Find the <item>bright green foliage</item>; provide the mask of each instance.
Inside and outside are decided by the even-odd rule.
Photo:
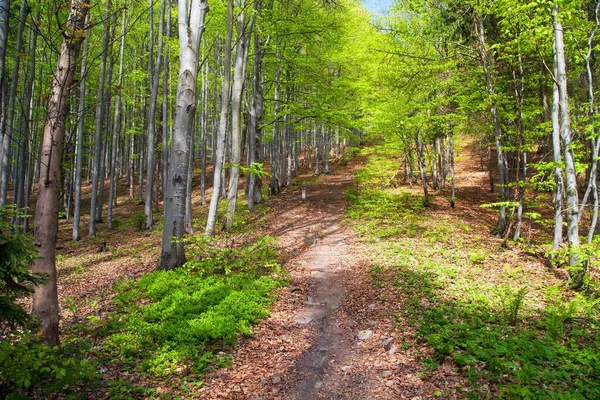
[[[414,326],[418,332],[416,339],[426,341],[434,350],[434,357],[422,359],[425,374],[435,370],[441,362],[451,361],[471,383],[471,388],[464,388],[463,398],[594,399],[600,397],[600,342],[598,300],[582,294],[573,297],[564,287],[550,286],[546,291],[539,289],[545,285],[534,272],[519,266],[504,265],[503,269],[487,261],[491,250],[489,243],[472,234],[469,226],[461,227],[456,220],[430,215],[411,206],[410,197],[404,190],[390,187],[372,190],[367,181],[348,193],[349,205],[348,213],[355,228],[371,241],[372,253],[377,255],[372,270],[373,283],[384,290],[390,308],[396,307],[397,296],[403,297],[395,317],[400,330],[406,324]],[[366,170],[389,168],[389,164],[379,155],[370,157]],[[411,223],[418,226],[418,234],[406,235],[406,229]],[[381,235],[382,226],[396,228],[392,235]],[[403,215],[412,215],[409,225],[403,219]],[[394,166],[384,173],[393,174]]]
[[[124,364],[157,377],[165,377],[182,367],[186,372],[201,373],[217,359],[216,352],[234,343],[240,334],[251,335],[251,326],[268,314],[269,306],[275,299],[271,291],[281,283],[272,273],[278,268],[274,262],[276,254],[265,239],[256,243],[236,249],[216,249],[203,244],[197,254],[201,258],[188,262],[184,267],[173,271],[157,271],[143,277],[137,282],[125,281],[118,285],[115,301],[120,309],[109,321],[102,349]]]
[[[37,253],[29,236],[19,233],[18,228],[5,221],[9,218],[20,213],[11,207],[3,207],[0,211],[2,218],[0,222],[0,327],[4,328],[5,324],[9,327],[14,329],[17,325],[24,325],[29,319],[29,314],[19,305],[15,304],[15,300],[33,292],[33,285],[44,282],[44,277],[32,275],[29,268],[33,261],[37,257]]]
[[[60,394],[69,398],[86,398],[92,388],[91,384],[97,380],[95,363],[88,358],[91,347],[89,343],[80,343],[74,342],[53,347],[37,344],[31,341],[30,336],[23,336],[16,342],[6,341],[0,343],[0,397],[8,399],[47,398]]]

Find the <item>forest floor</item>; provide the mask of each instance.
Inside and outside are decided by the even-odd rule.
[[[586,309],[585,300],[569,307],[575,295],[564,288],[563,271],[546,269],[538,247],[546,240],[537,224],[525,225],[525,240],[506,244],[492,233],[497,213],[480,205],[496,201],[496,194],[489,192],[488,173],[481,170],[472,142],[459,144],[456,162],[456,207],[450,207],[448,189],[434,193],[424,207],[420,184],[408,185],[400,178],[401,161],[393,151],[380,146],[365,148],[346,165],[334,163],[329,174],[315,177],[308,172],[266,202],[253,217],[240,212],[248,231],[221,238],[231,244],[266,235],[275,236],[278,257],[289,276],[289,285],[276,289],[277,299],[269,314],[227,351],[223,368],[212,369],[197,382],[190,382],[181,368],[163,378],[154,378],[139,371],[122,370],[110,365],[102,367],[105,381],[127,382],[153,390],[151,396],[142,390],[138,397],[224,399],[410,399],[518,397],[533,393],[532,398],[542,398],[553,390],[559,393],[588,379],[588,367],[577,352],[560,340],[567,322]],[[98,238],[72,242],[68,223],[61,224],[58,265],[63,332],[81,323],[107,320],[116,311],[114,283],[143,276],[156,269],[162,224],[147,233],[139,228],[144,206],[122,198],[116,211],[117,231],[109,234],[99,229]],[[130,386],[95,392],[96,398],[134,398]],[[572,337],[588,343],[588,325],[567,330]],[[205,215],[206,208],[194,197],[194,215]],[[520,392],[523,381],[532,382],[530,392]],[[194,228],[201,230],[205,219],[194,219]],[[98,253],[96,249],[106,240],[106,250]],[[305,187],[309,198],[303,202],[301,192]]]
[[[418,377],[422,367],[411,352],[399,348],[392,335],[385,306],[381,301],[379,290],[373,286],[367,249],[343,220],[347,204],[345,192],[355,186],[355,175],[363,164],[365,158],[352,159],[348,166],[334,168],[332,172],[313,182],[287,189],[270,204],[273,210],[263,231],[278,238],[278,245],[289,255],[285,265],[292,276],[292,285],[282,291],[269,317],[255,328],[253,336],[242,341],[237,349],[232,367],[217,372],[198,394],[199,398],[266,399],[355,399],[418,398],[427,393],[433,394],[437,387],[431,382],[424,382]],[[301,201],[301,187],[306,187],[309,197],[307,201]]]

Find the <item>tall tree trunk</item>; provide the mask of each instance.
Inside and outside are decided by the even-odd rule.
[[[525,79],[522,58],[519,49],[518,61],[519,59],[519,76],[517,80],[515,73],[515,94],[517,101],[517,107],[516,120],[517,128],[521,150],[521,158],[520,156],[521,168],[517,163],[517,177],[520,170],[521,172],[521,179],[517,179],[518,191],[518,203],[516,217],[515,230],[513,236],[513,240],[517,240],[521,235],[522,218],[524,207],[525,189],[525,185],[527,177],[527,155],[524,122],[522,113],[524,98],[524,87]]]
[[[160,25],[158,43],[158,49],[156,57],[155,67],[153,70],[154,74],[150,76],[150,101],[148,111],[148,126],[146,179],[145,207],[146,225],[146,229],[151,229],[154,223],[153,216],[153,200],[154,170],[156,161],[155,154],[156,105],[157,101],[160,74],[162,59],[162,50],[165,7],[166,0],[162,0],[160,15]]]
[[[22,122],[23,129],[20,135],[19,154],[18,168],[15,182],[14,203],[18,209],[22,210],[26,207],[25,198],[25,191],[27,190],[26,179],[28,160],[28,152],[32,151],[28,147],[31,130],[31,117],[32,101],[34,89],[34,82],[36,70],[36,56],[38,29],[30,31],[28,68],[24,82],[24,91],[25,95]],[[21,217],[17,216],[16,221],[17,226],[21,224]],[[39,21],[40,15],[40,10],[36,14],[36,21]]]
[[[169,40],[171,32],[171,3],[167,1],[167,10],[166,41],[167,45],[165,46],[163,60],[163,88],[162,111],[162,159],[163,169],[162,173],[163,177],[162,185],[163,203],[167,192],[168,168],[168,153],[169,149],[168,142],[168,125],[169,120],[168,105],[168,98],[169,90],[168,92],[169,69]]]
[[[568,102],[567,81],[562,24],[559,19],[559,9],[556,3],[553,8],[554,30],[556,65],[560,112],[560,134],[564,149],[565,181],[566,206],[567,238],[570,244],[569,253],[569,266],[573,269],[570,273],[571,284],[575,287],[580,287],[583,283],[583,277],[585,273],[580,262],[579,249],[578,214],[579,201],[577,187],[574,153],[572,147],[572,138]]]
[[[248,146],[249,157],[248,162],[251,167],[260,160],[259,154],[261,145],[260,141],[263,117],[263,98],[262,75],[262,47],[258,29],[254,34],[254,58],[252,88],[252,100],[250,114],[250,120]],[[247,198],[249,211],[254,212],[254,205],[262,200],[261,193],[261,187],[262,178],[251,172],[248,178],[248,194]],[[261,12],[261,0],[255,0],[254,5],[258,18],[260,18]]]
[[[455,207],[456,198],[455,191],[455,179],[454,156],[454,134],[453,130],[454,128],[451,122],[450,130],[448,134],[448,143],[449,157],[450,167],[451,189],[451,199],[450,201],[452,209]]]
[[[218,136],[216,140],[217,144],[216,157],[213,163],[214,174],[213,183],[213,188],[209,210],[205,234],[212,237],[215,229],[220,190],[222,182],[222,171],[225,154],[225,145],[227,121],[229,111],[230,95],[231,67],[231,49],[233,22],[233,0],[228,0],[227,19],[227,33],[224,51],[224,66],[223,83],[221,97],[221,112],[220,116]]]
[[[563,224],[562,205],[564,193],[564,186],[562,168],[562,155],[560,139],[560,121],[559,116],[560,112],[559,95],[559,88],[555,77],[557,77],[556,62],[555,60],[553,83],[553,103],[551,112],[552,130],[552,141],[554,168],[554,178],[555,182],[554,199],[554,219],[553,242],[552,249],[554,253],[559,249],[563,239]],[[555,255],[552,252],[547,260],[550,264]],[[554,57],[556,61],[556,53]]]
[[[81,239],[80,230],[81,204],[81,191],[83,159],[83,137],[84,131],[85,109],[86,83],[85,85],[87,70],[87,56],[89,44],[89,33],[86,29],[84,41],[82,60],[80,72],[79,91],[78,116],[77,133],[76,156],[75,187],[75,203],[73,223],[73,240],[77,241]]]
[[[104,27],[101,61],[99,76],[97,98],[94,143],[94,155],[92,165],[92,186],[89,228],[88,235],[90,238],[96,236],[96,212],[98,205],[98,192],[100,181],[103,183],[103,178],[101,175],[102,139],[103,115],[104,101],[103,101],[105,81],[107,59],[110,35],[110,0],[106,0],[105,8]]]
[[[110,163],[110,173],[109,198],[107,215],[108,223],[108,231],[112,230],[113,210],[117,195],[117,184],[116,169],[117,155],[116,157],[118,139],[121,126],[122,91],[123,85],[123,62],[126,27],[126,12],[123,10],[122,20],[121,41],[119,55],[118,91],[115,107],[114,121],[113,125],[112,152]]]
[[[201,204],[206,206],[206,179],[207,157],[207,128],[208,90],[208,62],[205,63],[204,70],[204,75],[202,81],[202,123],[201,130],[202,128],[201,137],[201,186],[200,190]]]
[[[66,28],[62,30],[64,39],[62,44],[57,68],[52,80],[52,92],[48,104],[42,144],[39,187],[35,213],[34,244],[42,257],[35,260],[32,269],[34,273],[48,275],[48,282],[35,287],[32,311],[40,318],[42,341],[48,345],[56,345],[59,341],[59,321],[55,258],[58,223],[59,196],[61,180],[61,165],[65,125],[68,113],[71,86],[81,43],[83,39],[84,25],[89,6],[88,0],[72,0],[71,11]]]
[[[591,193],[594,201],[592,214],[592,223],[588,235],[588,242],[591,242],[597,219],[597,201],[598,195],[592,192],[597,191],[597,159],[599,154],[600,138],[598,139],[595,124],[595,107],[593,71],[591,61],[593,55],[594,39],[599,26],[597,13],[600,6],[600,0],[596,4],[594,11],[595,26],[588,39],[588,50],[585,59],[587,77],[588,101],[588,112],[589,124],[591,129],[590,140],[590,147],[592,152],[590,169],[589,169],[587,186],[578,211],[578,218],[580,222],[586,203]]]
[[[27,16],[30,9],[26,0],[23,0],[20,11],[19,20],[19,24],[17,32],[16,45],[14,61],[11,84],[9,94],[4,127],[2,146],[0,150],[0,207],[6,205],[6,200],[10,176],[9,175],[9,157],[11,149],[11,144],[13,136],[13,127],[15,111],[15,106],[17,86],[19,82],[19,74],[21,57],[19,56],[22,52],[23,44],[23,34],[26,23]]]
[[[492,120],[497,157],[498,176],[500,192],[501,202],[505,203],[508,199],[507,188],[507,163],[502,144],[502,130],[500,120],[499,112],[496,101],[496,95],[492,76],[491,65],[492,59],[490,58],[485,39],[485,32],[482,17],[475,13],[474,15],[475,23],[475,27],[479,42],[479,51],[488,93],[490,101],[490,111],[492,116]],[[499,208],[499,216],[497,228],[498,233],[501,237],[506,229],[506,205],[502,204]]]
[[[180,51],[180,66],[177,91],[176,109],[174,121],[167,193],[164,203],[165,213],[160,269],[172,269],[180,266],[185,263],[184,243],[182,241],[184,230],[185,202],[187,186],[187,179],[190,147],[196,104],[196,97],[199,47],[204,28],[204,21],[208,8],[208,0],[178,0],[178,24]]]
[[[237,203],[240,174],[240,168],[242,161],[242,101],[244,85],[246,77],[246,69],[248,54],[248,37],[251,33],[253,21],[252,18],[246,28],[245,22],[245,0],[240,0],[239,5],[240,11],[237,18],[238,24],[238,42],[234,70],[232,94],[232,124],[231,164],[228,197],[228,204],[226,216],[226,226],[231,227],[234,222],[234,217]]]
[[[424,146],[423,142],[420,137],[420,133],[417,131],[416,138],[416,142],[418,161],[422,184],[424,196],[424,204],[427,205],[428,203],[428,190],[427,183],[426,164],[424,152]]]

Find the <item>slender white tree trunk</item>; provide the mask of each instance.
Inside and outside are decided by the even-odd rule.
[[[214,168],[213,188],[209,210],[205,234],[212,237],[215,229],[220,190],[222,182],[222,171],[225,154],[225,145],[227,121],[229,111],[230,95],[231,67],[231,50],[233,19],[233,0],[228,0],[227,19],[227,33],[224,51],[224,68],[221,104],[221,110],[218,135],[216,140],[217,144],[216,156],[213,164]]]
[[[125,38],[126,22],[126,12],[123,11],[120,49],[119,56],[118,91],[115,107],[115,111],[113,127],[112,148],[112,153],[110,163],[110,174],[109,197],[107,214],[108,224],[108,230],[112,230],[113,213],[113,209],[117,194],[117,183],[116,170],[117,154],[116,156],[118,139],[120,131],[121,123],[122,96],[123,80],[123,62]]]
[[[96,234],[96,212],[98,200],[98,193],[99,181],[103,181],[101,174],[102,139],[102,121],[104,100],[103,102],[105,79],[105,75],[110,34],[110,1],[107,0],[105,7],[103,44],[102,46],[101,63],[99,75],[97,98],[94,143],[94,155],[92,165],[92,186],[89,229],[88,236],[93,238]]]
[[[237,18],[238,24],[238,42],[234,70],[232,94],[232,119],[231,152],[231,164],[228,197],[228,205],[226,217],[226,226],[231,227],[234,222],[234,217],[237,203],[240,172],[240,168],[242,160],[242,101],[244,85],[246,78],[246,69],[248,54],[248,37],[250,36],[252,27],[252,18],[246,28],[245,15],[245,0],[241,0],[239,4],[240,10]]]
[[[89,44],[89,32],[86,31],[83,47],[83,53],[80,73],[79,92],[79,101],[77,133],[76,161],[75,182],[75,203],[73,223],[73,240],[77,241],[81,239],[80,230],[81,204],[81,188],[83,160],[83,139],[85,115],[86,78],[87,68],[87,56]]]
[[[579,202],[576,177],[575,163],[575,159],[572,147],[572,136],[570,126],[570,121],[568,101],[567,82],[566,66],[563,35],[563,28],[559,18],[559,13],[558,4],[553,7],[554,28],[557,80],[559,92],[560,118],[560,134],[564,149],[566,208],[567,236],[570,245],[569,258],[569,264],[571,268],[575,268],[578,271],[569,273],[574,287],[580,287],[583,283],[583,275],[586,271],[580,271],[579,240],[579,236],[578,227],[579,223],[578,216]]]
[[[191,138],[196,107],[196,98],[198,63],[198,57],[201,38],[205,28],[204,21],[209,8],[207,0],[178,0],[178,25],[180,52],[180,66],[178,78],[177,94],[175,116],[173,123],[173,129],[167,192],[164,203],[165,213],[160,269],[172,269],[185,264],[185,249],[182,240],[184,232],[185,203],[187,187],[187,177],[189,165],[190,139]]]
[[[153,216],[153,201],[154,169],[156,161],[155,154],[155,138],[156,116],[156,106],[158,94],[159,80],[162,61],[162,56],[163,34],[165,7],[166,0],[163,0],[161,4],[159,37],[158,42],[158,49],[156,57],[155,67],[153,70],[154,74],[150,76],[150,83],[151,89],[150,102],[148,110],[148,122],[146,178],[145,208],[146,224],[146,229],[151,229],[154,223]]]

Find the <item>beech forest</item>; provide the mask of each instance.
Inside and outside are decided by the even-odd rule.
[[[600,0],[0,0],[0,399],[243,399],[247,400],[386,399],[600,399],[600,34]]]

